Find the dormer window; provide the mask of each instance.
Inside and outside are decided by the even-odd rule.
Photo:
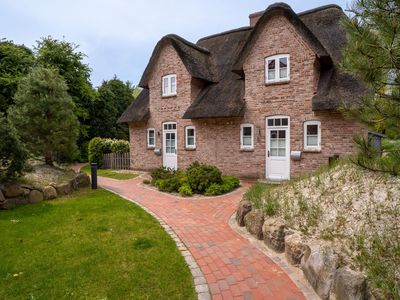
[[[265,60],[265,66],[266,72],[265,70],[266,82],[267,84],[272,83],[289,81],[290,79],[290,68],[289,55],[285,54],[286,55],[279,55],[268,57]]]
[[[162,96],[173,96],[177,94],[176,90],[177,90],[176,74],[172,74],[162,77]]]

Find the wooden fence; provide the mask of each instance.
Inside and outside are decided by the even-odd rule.
[[[107,169],[116,169],[118,170],[123,169],[127,170],[130,169],[130,154],[128,153],[109,153],[103,155],[104,168]]]

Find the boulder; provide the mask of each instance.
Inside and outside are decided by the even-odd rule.
[[[52,186],[47,186],[43,188],[43,196],[45,200],[49,200],[54,199],[57,197],[57,193],[56,189]]]
[[[27,188],[23,188],[22,186],[23,194],[25,196],[29,196],[31,190]]]
[[[334,281],[332,292],[332,299],[343,300],[362,300],[367,298],[367,287],[366,280],[363,274],[359,272],[354,271],[347,267],[344,267],[337,269]]]
[[[20,205],[24,205],[28,203],[28,199],[26,197],[22,196],[18,197],[4,199],[6,200],[2,202],[0,202],[0,209],[4,209],[6,210],[15,208],[15,207]]]
[[[338,256],[330,247],[316,243],[308,244],[305,252],[301,262],[301,268],[305,277],[314,289],[317,294],[324,300],[329,299],[332,286],[334,281],[336,270],[338,267]]]
[[[55,186],[56,191],[58,195],[66,195],[71,193],[72,191],[71,183],[69,181],[68,183],[60,184]]]
[[[244,220],[245,225],[248,232],[249,232],[260,240],[264,239],[263,238],[263,234],[262,229],[264,222],[264,217],[263,212],[259,209],[254,209],[245,215]]]
[[[85,173],[78,173],[75,178],[75,183],[78,189],[79,188],[84,188],[90,186],[91,182],[89,175],[88,175]]]
[[[252,206],[251,202],[247,201],[241,201],[239,204],[236,214],[236,220],[238,225],[242,227],[245,226],[244,219],[245,215],[250,212],[252,208]]]
[[[299,267],[301,263],[301,260],[307,248],[307,245],[305,240],[300,234],[296,233],[293,234],[285,236],[285,255],[289,263],[297,267]]]
[[[282,219],[278,218],[270,218],[265,220],[262,229],[264,239],[264,243],[270,248],[275,251],[280,253],[284,252],[285,246],[285,223]]]
[[[11,198],[18,197],[24,194],[24,192],[22,188],[17,184],[8,184],[3,187],[4,196],[7,198]]]
[[[0,189],[0,203],[5,201],[5,198],[3,193]]]
[[[29,203],[37,203],[43,201],[44,197],[43,198],[43,193],[37,190],[32,190],[29,195]]]

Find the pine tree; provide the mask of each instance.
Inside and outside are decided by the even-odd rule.
[[[57,70],[42,68],[44,67],[37,67],[26,77],[20,81],[17,92],[15,96],[15,105],[9,109],[8,117],[11,123],[16,129],[22,141],[30,152],[36,155],[43,156],[47,164],[52,165],[53,161],[56,156],[62,156],[68,158],[75,154],[76,148],[76,142],[79,131],[79,123],[74,113],[74,104],[67,91],[67,86],[63,78],[59,75]]]
[[[350,10],[351,18],[344,19],[343,24],[348,36],[348,43],[343,53],[343,68],[362,80],[371,91],[370,95],[361,100],[361,104],[350,107],[344,107],[348,114],[354,117],[364,124],[371,130],[382,133],[386,136],[382,141],[382,149],[376,149],[369,139],[364,137],[357,137],[355,140],[360,149],[356,163],[366,168],[378,171],[388,172],[396,175],[400,174],[400,48],[400,1],[384,0],[355,0]]]

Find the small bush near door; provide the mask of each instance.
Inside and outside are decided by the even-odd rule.
[[[157,187],[161,191],[172,193],[178,193],[182,196],[189,197],[196,193],[208,196],[219,195],[227,193],[240,186],[240,183],[238,178],[234,176],[223,176],[220,170],[214,166],[195,162],[184,172],[180,170],[174,170],[163,167],[153,170],[151,174],[152,178],[151,184]]]

